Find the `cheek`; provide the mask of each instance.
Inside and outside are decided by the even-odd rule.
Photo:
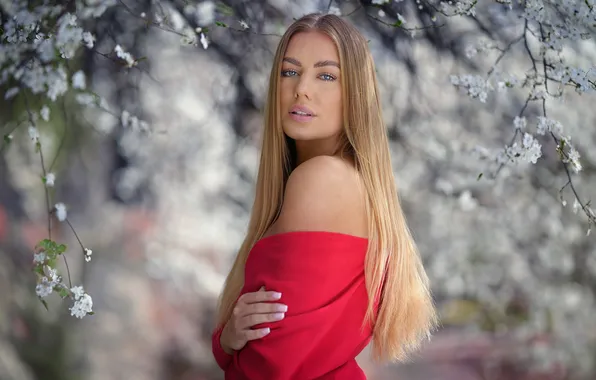
[[[336,118],[341,118],[342,114],[342,109],[343,105],[342,102],[341,91],[335,91],[332,93],[328,94],[327,99],[327,104],[329,108],[329,109],[334,111],[333,114]]]
[[[293,91],[292,86],[287,82],[289,81],[281,81],[279,85],[279,90],[281,102],[285,104],[289,102],[293,101]]]

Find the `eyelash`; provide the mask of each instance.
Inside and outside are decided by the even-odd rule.
[[[327,76],[331,79],[324,79],[322,80],[329,81],[335,81],[336,79],[337,78],[333,75],[328,73],[323,73],[319,75],[322,76]],[[284,76],[288,77],[289,75],[286,74],[291,73],[298,73],[294,70],[282,70],[281,74]]]

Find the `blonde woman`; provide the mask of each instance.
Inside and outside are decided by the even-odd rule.
[[[384,361],[404,360],[436,326],[436,317],[427,277],[398,201],[373,61],[365,38],[350,24],[335,15],[310,14],[294,22],[281,39],[272,66],[255,200],[247,234],[225,283],[218,305],[217,325],[213,334],[213,354],[228,379],[347,379],[354,380],[367,378],[354,358],[371,342],[375,358]]]

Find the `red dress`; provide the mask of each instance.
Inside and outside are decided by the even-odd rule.
[[[213,353],[218,364],[225,372],[225,380],[323,380],[340,379],[358,380],[367,378],[355,359],[370,341],[372,332],[370,327],[361,329],[368,301],[364,275],[364,264],[368,243],[368,239],[345,234],[319,231],[287,232],[263,238],[256,243],[249,254],[245,270],[245,284],[240,294],[257,291],[262,285],[268,290],[282,292],[282,298],[278,302],[289,305],[284,320],[263,324],[255,327],[270,327],[271,332],[263,338],[247,342],[245,347],[231,355],[224,352],[220,344],[221,329],[214,330],[212,343]]]

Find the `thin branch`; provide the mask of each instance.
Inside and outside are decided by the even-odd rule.
[[[445,26],[445,24],[436,25],[432,25],[419,27],[408,28],[404,27],[400,24],[395,23],[391,24],[372,15],[368,14],[366,16],[386,26],[395,28],[400,29],[404,31],[410,32],[424,30],[435,28],[439,28]]]
[[[341,15],[344,17],[349,17],[358,11],[362,9],[363,9],[362,4],[359,4],[356,8],[347,14],[345,15]]]
[[[48,212],[48,237],[51,241],[52,237],[51,233],[52,231],[50,202],[49,191],[47,186],[44,182],[44,188],[46,204],[46,208]],[[43,177],[45,180],[47,173],[45,166],[43,153],[41,143],[38,141],[36,141],[36,149],[38,150],[40,157]],[[23,96],[25,103],[26,108],[31,126],[36,127],[32,112],[29,103],[27,96],[22,88],[23,92]]]
[[[79,244],[83,250],[84,253],[85,247],[79,237],[74,228],[68,219],[67,217],[65,220],[69,226],[76,238]]]
[[[488,71],[487,76],[489,76],[493,73],[497,66],[500,62],[506,55],[513,46],[524,38],[524,34],[522,33],[519,37],[510,42],[505,48],[501,50],[501,54],[499,56],[496,60],[491,69]]]
[[[48,170],[50,172],[52,172],[52,170],[57,161],[58,158],[64,146],[65,140],[66,142],[66,138],[68,123],[68,117],[66,109],[65,102],[64,98],[63,97],[62,105],[62,109],[64,121],[64,128],[62,136],[61,136],[59,145],[54,157],[54,158]]]

